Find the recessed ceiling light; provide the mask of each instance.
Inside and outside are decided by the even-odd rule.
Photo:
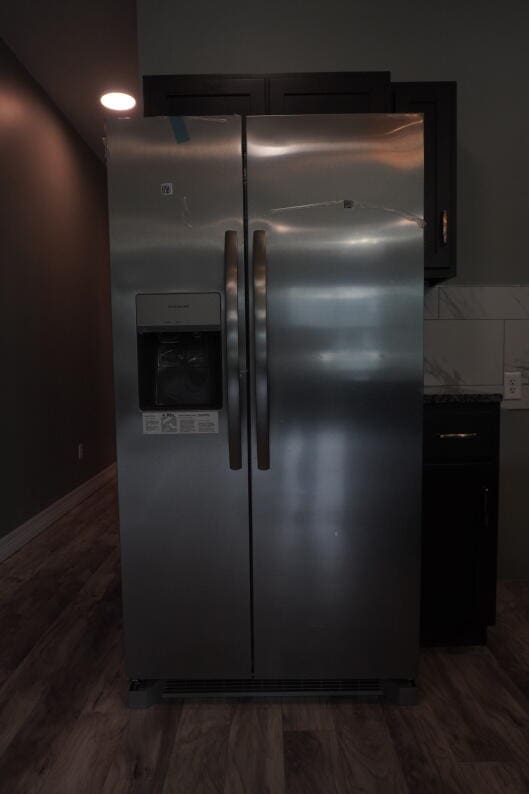
[[[118,111],[129,110],[136,106],[136,101],[132,95],[120,92],[109,92],[101,96],[100,101],[103,106],[108,109]]]

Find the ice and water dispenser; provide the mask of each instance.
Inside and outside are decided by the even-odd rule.
[[[222,408],[222,359],[221,302],[219,293],[174,293],[170,294],[139,294],[136,299],[139,393],[140,410],[144,411],[161,410],[214,410]]]

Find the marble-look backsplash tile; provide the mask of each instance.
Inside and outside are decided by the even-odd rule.
[[[471,323],[461,320],[426,320],[424,324],[424,386],[442,386],[457,389],[472,385],[493,386],[503,383],[503,364],[504,322],[497,320],[477,320]]]
[[[527,320],[506,320],[505,325],[505,371],[518,371],[522,373],[522,380],[524,384],[529,384],[529,319]]]
[[[527,320],[506,320],[505,325],[504,368],[506,372],[514,371],[522,373],[522,400],[504,400],[503,407],[510,410],[525,408],[529,408],[529,319]]]
[[[472,285],[439,286],[439,319],[463,319],[467,320],[496,319],[529,319],[529,286],[510,285],[506,286]]]
[[[424,292],[424,320],[433,319],[438,319],[439,315],[439,290],[437,286],[431,287],[425,285]]]
[[[441,284],[432,288],[425,288],[424,305],[425,330],[424,337],[424,381],[426,393],[480,392],[503,392],[504,371],[518,371],[522,373],[522,400],[503,400],[502,407],[509,410],[529,409],[529,285],[449,285]]]

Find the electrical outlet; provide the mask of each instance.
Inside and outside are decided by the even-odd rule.
[[[84,445],[82,442],[78,444],[77,449],[77,453],[78,459],[79,461],[83,460],[84,456]]]
[[[504,372],[504,400],[518,400],[522,398],[522,372]]]

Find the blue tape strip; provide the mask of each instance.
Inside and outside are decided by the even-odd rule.
[[[173,132],[175,138],[178,143],[184,143],[190,140],[190,137],[183,117],[179,116],[170,116],[169,119]]]

